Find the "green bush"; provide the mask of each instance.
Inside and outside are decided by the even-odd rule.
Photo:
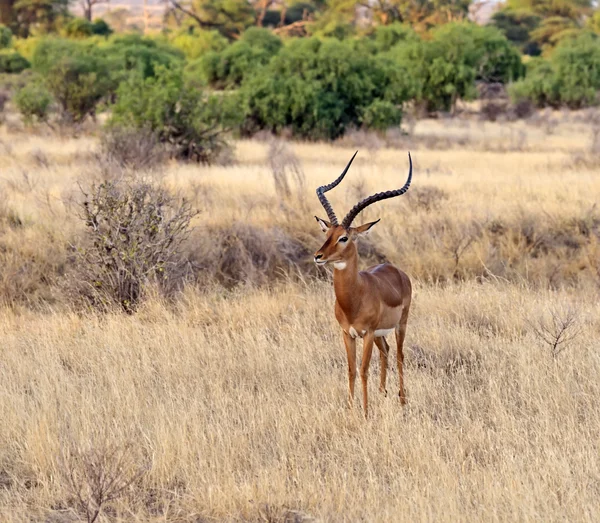
[[[16,92],[14,99],[17,108],[26,123],[31,123],[35,121],[43,122],[47,120],[49,115],[50,107],[53,101],[52,96],[44,86],[36,82],[31,82]]]
[[[312,139],[334,139],[342,135],[351,126],[360,127],[365,117],[383,126],[384,119],[394,125],[400,121],[400,106],[413,92],[411,78],[401,68],[397,68],[398,74],[394,77],[390,73],[394,68],[384,59],[356,49],[351,44],[332,40],[321,41],[315,38],[294,40],[275,56],[268,65],[258,70],[243,84],[241,92],[245,103],[246,120],[244,126],[245,133],[264,128],[277,133],[288,127],[296,136]],[[372,105],[378,98],[390,103]],[[396,106],[396,111],[391,111],[391,105]],[[382,118],[384,111],[388,116]]]
[[[370,105],[365,108],[361,120],[363,125],[370,129],[381,130],[385,130],[395,126],[399,126],[402,118],[402,111],[398,106],[386,100],[379,99],[375,99]]]
[[[385,26],[378,26],[369,37],[373,41],[376,52],[387,52],[396,45],[402,42],[415,42],[420,40],[419,36],[416,33],[408,24],[395,23]]]
[[[418,88],[417,98],[429,111],[442,110],[451,110],[458,99],[469,100],[476,96],[475,81],[506,83],[519,77],[523,70],[519,53],[495,27],[481,27],[471,23],[450,23],[435,29],[432,33],[432,39],[427,41],[411,40],[397,44],[385,55],[397,65],[401,66],[413,76]]]
[[[228,145],[222,134],[229,127],[235,124],[239,111],[232,95],[210,96],[200,90],[191,88],[185,81],[181,69],[158,68],[155,77],[144,78],[139,74],[134,75],[120,86],[117,93],[117,102],[113,107],[111,125],[141,129],[147,129],[155,133],[161,142],[167,144],[172,155],[177,158],[207,163],[213,162]]]
[[[524,79],[512,85],[509,91],[512,99],[516,102],[528,100],[540,107],[548,106],[555,107],[566,106],[572,108],[580,108],[598,103],[598,93],[600,89],[600,38],[593,34],[583,34],[576,38],[563,40],[556,48],[549,60],[539,58],[531,60],[527,65],[527,74]]]
[[[171,40],[171,44],[177,49],[184,53],[185,57],[189,60],[195,60],[202,56],[210,51],[214,51],[219,52],[223,50],[228,46],[228,40],[217,31],[201,31],[203,30],[192,33],[185,33],[177,35]]]
[[[11,30],[7,27],[3,25],[0,24],[0,49],[5,49],[10,47],[12,42],[12,34]]]
[[[19,73],[26,69],[30,67],[30,63],[22,56],[18,52],[10,50],[0,50],[0,73]]]
[[[254,69],[269,62],[273,56],[277,54],[282,46],[281,40],[266,29],[253,27],[244,32],[240,40],[234,43],[221,52],[209,52],[199,59],[198,64],[191,63],[188,71],[199,71],[203,79],[215,88],[224,89],[239,87],[245,78],[254,71]]]
[[[106,21],[100,18],[101,19],[95,19],[92,23],[92,34],[100,36],[108,36],[113,33],[112,29]]]
[[[94,115],[98,103],[115,89],[115,81],[111,76],[108,62],[99,49],[90,44],[58,39],[50,39],[40,43],[34,52],[33,65],[35,70],[40,73],[46,86],[60,107],[63,118],[74,123],[81,123],[88,115]]]
[[[145,78],[154,76],[157,67],[178,67],[183,63],[184,57],[182,52],[168,44],[137,35],[128,35],[111,38],[107,44],[99,48],[108,62],[110,73],[115,87],[129,76],[131,72],[138,72]]]
[[[86,38],[92,35],[93,33],[92,23],[87,20],[83,18],[76,17],[68,20],[60,30],[61,35],[70,38]]]

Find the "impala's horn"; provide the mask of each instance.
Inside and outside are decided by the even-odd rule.
[[[328,185],[320,186],[316,191],[318,197],[327,214],[328,218],[332,225],[338,225],[338,221],[336,216],[330,203],[324,193],[334,188],[342,181],[349,169],[354,159],[358,152],[356,151],[347,165],[344,170],[339,177]]]
[[[408,190],[412,179],[412,162],[410,154],[408,152],[409,164],[409,172],[407,181],[401,189],[393,190],[377,193],[362,200],[351,209],[343,220],[342,225],[344,228],[348,229],[358,214],[368,206],[379,201],[402,195]]]

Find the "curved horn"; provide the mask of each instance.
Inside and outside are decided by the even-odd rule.
[[[360,212],[368,206],[376,202],[404,194],[409,188],[412,178],[412,162],[410,154],[408,152],[409,162],[409,172],[407,181],[402,188],[385,192],[377,193],[364,199],[358,203],[351,209],[342,222],[342,226],[347,229],[349,228],[353,221]]]
[[[330,203],[324,193],[334,188],[342,181],[346,174],[354,159],[358,152],[356,151],[349,162],[344,170],[339,177],[328,185],[318,187],[316,191],[318,197],[322,205],[327,213],[329,219],[332,225],[338,225],[337,218]]]

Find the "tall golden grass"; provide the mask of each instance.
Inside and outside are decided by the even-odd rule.
[[[97,521],[357,521],[596,521],[600,513],[600,409],[600,324],[599,219],[600,170],[588,148],[589,128],[569,122],[549,132],[526,127],[527,145],[516,149],[510,144],[510,125],[472,126],[470,141],[441,149],[432,148],[431,135],[451,134],[457,123],[419,122],[411,145],[415,167],[412,196],[371,207],[363,218],[383,218],[362,250],[365,260],[389,259],[410,273],[416,287],[406,341],[405,380],[408,404],[402,410],[395,395],[397,375],[393,358],[387,398],[377,394],[378,357],[371,366],[371,419],[364,420],[360,407],[346,409],[346,358],[333,310],[334,295],[328,276],[312,277],[309,249],[319,247],[320,232],[312,214],[322,214],[313,188],[338,174],[356,145],[286,144],[306,175],[281,202],[275,190],[267,142],[250,141],[237,143],[237,164],[226,168],[167,164],[162,182],[188,196],[201,211],[188,250],[194,260],[219,258],[236,236],[254,234],[252,245],[242,236],[237,251],[236,281],[218,276],[226,270],[221,261],[211,261],[174,302],[150,291],[136,315],[75,311],[59,291],[70,262],[68,246],[84,229],[74,216],[77,181],[94,176],[95,140],[1,134],[0,285],[4,303],[0,316],[0,521],[74,521],[94,517],[99,482],[111,480],[114,497],[103,502]],[[373,147],[360,153],[344,185],[330,194],[339,215],[364,193],[403,184],[407,170],[406,150]],[[573,319],[556,351],[551,339],[569,318]],[[290,256],[279,253],[293,240],[301,246]],[[501,151],[481,146],[483,135],[497,146],[507,140]],[[583,165],[575,155],[587,155]]]

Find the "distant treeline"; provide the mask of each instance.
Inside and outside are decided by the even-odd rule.
[[[435,8],[427,4],[428,18],[401,7],[388,16],[374,8],[360,13],[342,2],[321,10],[311,4],[295,4],[295,19],[283,12],[277,25],[272,10],[248,3],[254,11],[245,11],[235,2],[226,5],[239,7],[223,17],[224,2],[173,3],[163,34],[147,38],[137,34],[116,34],[105,21],[70,17],[66,11],[47,17],[44,23],[18,15],[22,0],[13,5],[14,16],[8,26],[0,26],[0,70],[4,83],[14,95],[14,103],[27,122],[59,120],[78,124],[101,109],[111,109],[110,125],[136,126],[154,131],[162,141],[170,142],[182,157],[208,160],[206,150],[216,149],[224,130],[248,136],[262,129],[277,133],[285,131],[304,139],[335,139],[351,128],[385,129],[399,125],[407,106],[423,113],[453,110],[457,101],[477,98],[477,83],[504,83],[514,102],[527,102],[533,105],[576,108],[597,104],[600,87],[600,22],[597,10],[581,1],[530,5],[508,2],[485,27],[463,20],[469,4],[452,4],[460,13],[450,16],[443,3]]]

